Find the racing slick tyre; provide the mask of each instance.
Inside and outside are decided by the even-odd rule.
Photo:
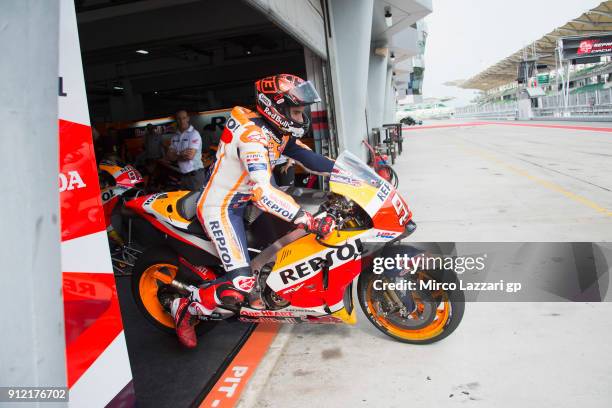
[[[382,283],[397,283],[401,281],[418,280],[454,283],[459,287],[456,274],[452,271],[419,271],[413,275],[408,274],[404,277],[389,278],[383,274],[364,273],[359,276],[357,291],[359,303],[366,316],[379,330],[398,341],[413,344],[429,344],[442,340],[448,336],[457,328],[461,321],[465,310],[465,299],[464,294],[460,289],[450,290],[419,290],[419,284],[416,291],[381,288]],[[412,301],[406,301],[407,296],[411,297]],[[412,310],[407,310],[406,305],[410,305]]]
[[[181,295],[175,288],[169,284],[177,275],[179,267],[177,254],[169,248],[164,246],[150,248],[141,254],[135,264],[132,274],[132,294],[138,308],[145,318],[157,328],[167,333],[174,334],[175,330],[174,319],[160,301],[163,295],[172,299]],[[215,321],[199,321],[195,327],[196,335],[201,335],[210,330],[216,325]]]

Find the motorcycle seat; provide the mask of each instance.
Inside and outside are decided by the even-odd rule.
[[[187,227],[188,228],[183,228],[176,225],[173,227],[181,231],[202,239],[207,241],[211,241],[207,234],[204,230],[201,224],[198,219],[193,219]]]
[[[187,220],[191,220],[195,218],[197,209],[197,203],[203,191],[192,191],[181,198],[177,201],[176,206],[177,210],[182,217]]]
[[[196,219],[191,222],[186,230],[187,232],[191,234],[199,237],[206,240],[210,240],[207,235],[198,219]]]

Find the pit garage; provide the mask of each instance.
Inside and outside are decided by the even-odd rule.
[[[313,130],[305,142],[320,152],[329,155],[335,144],[329,137],[326,100],[332,97],[326,87],[328,74],[323,8],[319,2],[306,2],[289,7],[285,2],[265,0],[233,1],[162,0],[142,1],[83,0],[76,2],[77,20],[91,122],[103,139],[108,135],[108,129],[118,130],[121,139],[137,138],[146,124],[162,125],[173,122],[172,116],[178,109],[185,109],[190,113],[194,127],[202,134],[212,132],[218,138],[229,110],[236,105],[254,107],[253,81],[266,76],[279,73],[291,73],[313,81],[324,101],[312,106]],[[137,150],[139,141],[129,141],[128,149]]]
[[[325,78],[327,74],[323,11],[318,3],[304,2],[287,7],[284,1],[236,1],[152,0],[148,1],[94,0],[77,0],[75,4],[90,119],[102,142],[126,144],[127,151],[121,153],[127,162],[134,159],[142,147],[142,129],[151,122],[158,133],[167,133],[174,122],[172,115],[181,108],[190,112],[192,125],[203,135],[207,133],[220,134],[230,109],[236,105],[252,107],[254,103],[254,80],[277,73],[291,73],[313,81],[324,101],[312,107],[313,130],[305,142],[323,154],[331,154],[327,120]],[[221,322],[199,340],[198,349],[185,353],[174,336],[161,332],[146,321],[137,308],[132,296],[132,287],[129,273],[115,275],[138,406],[198,406],[254,329],[255,325],[236,322]],[[108,140],[115,131],[120,135],[117,140]]]

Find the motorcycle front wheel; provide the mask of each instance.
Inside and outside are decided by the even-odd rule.
[[[389,289],[391,283],[401,288],[401,281],[414,280],[454,283],[458,286],[456,275],[451,271],[420,271],[413,275],[390,278],[383,275],[367,273],[360,275],[357,289],[359,302],[364,313],[373,324],[377,328],[385,334],[401,342],[413,344],[429,344],[442,340],[451,334],[458,326],[462,320],[465,308],[465,299],[464,294],[460,289],[450,290],[425,290]]]

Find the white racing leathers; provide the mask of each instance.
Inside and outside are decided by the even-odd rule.
[[[293,159],[312,172],[320,174],[330,174],[333,168],[334,162],[313,152],[294,137],[277,135],[267,127],[264,120],[256,113],[241,107],[235,107],[232,111],[221,137],[216,160],[210,179],[198,203],[198,217],[217,249],[220,258],[227,273],[223,279],[241,291],[248,292],[254,287],[254,280],[251,275],[243,216],[247,203],[251,201],[262,210],[273,214],[289,222],[293,222],[301,208],[292,198],[271,184],[272,167],[282,154]]]

